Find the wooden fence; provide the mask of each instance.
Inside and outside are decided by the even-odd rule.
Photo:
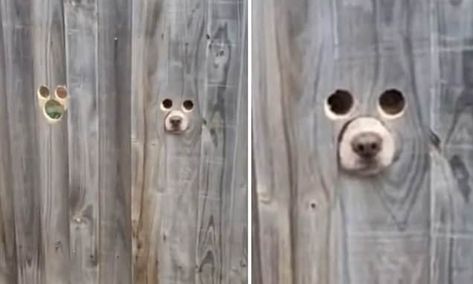
[[[247,130],[246,59],[246,3],[240,0],[0,0],[0,61],[0,283],[61,283],[246,283],[247,186],[246,169]],[[60,122],[49,123],[41,109],[36,92],[42,84],[52,92],[61,84],[68,88],[68,107]],[[184,100],[192,100],[195,107],[189,114],[190,129],[180,136],[164,132],[164,115],[161,104],[165,98],[173,100],[173,109],[180,109]]]
[[[473,283],[473,208],[471,195],[473,163],[473,0],[412,0],[400,1],[380,0],[292,1],[252,1],[253,56],[252,69],[253,76],[254,168],[253,264],[253,283],[377,284],[382,283]],[[355,115],[378,115],[377,105],[380,94],[389,89],[400,89],[408,102],[404,116],[384,122],[399,135],[403,149],[398,161],[380,176],[364,179],[350,177],[339,171],[337,163],[337,141],[340,128],[349,118],[334,120],[327,118],[324,109],[326,98],[337,89],[349,90],[355,98]]]

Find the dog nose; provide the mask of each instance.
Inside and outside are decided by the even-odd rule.
[[[170,117],[170,122],[173,126],[177,126],[182,122],[182,118],[179,116],[174,116]]]
[[[362,133],[355,136],[352,140],[351,144],[353,151],[363,158],[372,158],[381,151],[382,145],[382,140],[381,136],[375,133],[367,132],[366,133]]]

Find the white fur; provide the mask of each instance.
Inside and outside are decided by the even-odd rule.
[[[172,133],[178,134],[182,133],[188,129],[189,125],[189,120],[187,116],[182,111],[178,110],[174,110],[169,112],[166,116],[165,121],[165,130]],[[178,129],[175,129],[170,121],[170,118],[175,116],[179,116],[182,120],[180,124]]]
[[[339,161],[342,168],[347,171],[354,172],[363,175],[373,175],[378,173],[389,166],[393,161],[396,153],[395,140],[392,134],[378,119],[370,117],[359,117],[348,124],[339,143]],[[378,134],[382,139],[382,149],[375,157],[372,163],[367,164],[366,162],[353,151],[351,144],[352,138],[364,132],[373,132]]]

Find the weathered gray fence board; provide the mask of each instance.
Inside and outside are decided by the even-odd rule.
[[[0,283],[16,283],[17,270],[15,232],[13,194],[11,164],[9,122],[8,114],[7,97],[5,94],[7,90],[7,78],[5,54],[4,31],[0,28],[0,71],[0,91],[3,95],[0,95],[0,137],[3,137],[0,140],[0,196],[3,196],[0,199],[0,223],[0,233],[1,237],[0,250]],[[5,7],[2,2],[1,8],[2,12]],[[6,14],[0,13],[2,19]]]
[[[67,130],[67,120],[63,120],[57,125],[50,126],[35,102],[38,147],[33,153],[39,157],[39,166],[36,170],[40,176],[40,182],[39,186],[41,197],[41,246],[44,259],[44,270],[41,281],[45,283],[68,283],[69,279],[68,273],[70,268],[69,263],[69,183]],[[43,85],[49,87],[51,94],[58,85],[66,85],[66,64],[65,57],[63,3],[57,0],[51,1],[37,0],[32,3],[32,15],[35,20],[32,31],[33,61],[34,88]],[[30,96],[35,97],[34,91]]]
[[[98,6],[97,69],[98,110],[99,172],[99,256],[100,262],[99,283],[131,283],[131,223],[130,219],[131,193],[131,151],[130,147],[131,121],[131,75],[131,16],[132,2],[128,0],[100,0]]]
[[[473,3],[469,1],[436,1],[434,6],[436,15],[435,35],[435,49],[438,69],[436,69],[438,78],[436,86],[438,93],[433,98],[432,116],[434,129],[444,143],[443,150],[453,177],[450,186],[444,189],[448,194],[450,205],[443,210],[448,210],[451,224],[441,224],[448,237],[446,243],[451,251],[447,252],[452,258],[445,264],[446,280],[450,283],[469,283],[473,277],[473,271],[467,263],[471,263],[473,259],[473,208],[470,197],[473,181],[470,173],[473,168],[472,134],[473,126],[472,120],[473,54]]]
[[[246,174],[244,170],[246,149],[245,138],[246,124],[242,117],[246,116],[244,69],[242,62],[244,39],[244,2],[194,1],[138,1],[134,3],[133,28],[133,89],[135,93],[133,100],[132,132],[133,150],[133,197],[132,218],[134,237],[133,243],[134,279],[140,283],[225,283],[244,282],[246,257],[245,251],[246,213]],[[163,122],[165,114],[160,108],[161,101],[166,98],[173,99],[173,109],[180,109],[184,100],[192,99],[196,106],[190,115],[192,127],[189,132],[178,137],[164,132]]]
[[[3,27],[5,60],[6,80],[5,95],[7,99],[11,163],[12,185],[15,222],[16,252],[17,256],[18,282],[23,283],[41,283],[44,260],[41,247],[42,243],[41,223],[41,196],[38,148],[34,77],[33,71],[33,31],[31,27],[35,24],[39,24],[38,19],[33,16],[33,1],[14,1],[4,0],[2,4],[2,20]]]
[[[246,175],[245,171],[236,172],[238,165],[246,162],[246,158],[240,154],[246,152],[246,148],[240,148],[239,144],[245,140],[245,125],[240,117],[245,115],[242,96],[246,94],[240,90],[247,87],[241,84],[244,68],[243,47],[245,42],[244,33],[244,7],[243,2],[232,1],[228,2],[210,1],[207,17],[206,35],[207,39],[206,78],[200,100],[202,107],[202,115],[206,122],[202,139],[202,162],[200,166],[200,177],[198,214],[198,241],[197,254],[198,266],[200,271],[198,283],[214,283],[224,275],[223,283],[242,282],[241,263],[243,259],[244,237],[245,214],[240,212],[246,212],[245,199],[245,187],[233,183],[233,178],[240,178]],[[237,270],[236,276],[230,277],[232,270]]]
[[[255,181],[257,217],[257,256],[258,268],[255,278],[259,283],[467,283],[471,282],[470,253],[472,246],[468,222],[471,210],[460,197],[468,194],[471,182],[469,174],[471,118],[468,95],[456,105],[464,108],[464,130],[455,130],[462,144],[461,150],[445,137],[454,116],[461,116],[452,103],[453,97],[441,84],[458,83],[458,78],[469,77],[470,68],[458,70],[466,65],[471,44],[464,40],[471,38],[471,1],[276,1],[254,1],[253,17],[254,21],[253,74]],[[401,118],[384,122],[387,126],[398,134],[403,148],[398,161],[379,177],[367,179],[351,178],[338,170],[336,153],[338,133],[347,119],[329,121],[324,112],[324,104],[327,97],[337,89],[348,89],[355,98],[355,111],[349,118],[359,115],[379,116],[376,106],[379,95],[390,88],[400,89],[405,95],[408,107]],[[445,151],[436,150],[436,137],[429,132],[431,127],[439,131],[440,140],[446,142]],[[446,161],[455,153],[465,162],[449,166]],[[462,59],[450,54],[462,51]],[[458,182],[451,178],[452,171]]]
[[[98,99],[99,95],[97,77],[97,38],[98,30],[96,1],[83,1],[79,2],[71,0],[64,3],[65,17],[67,62],[67,83],[70,95],[70,106],[68,112],[69,134],[68,138],[70,181],[69,191],[70,213],[70,254],[71,268],[70,275],[71,283],[97,283],[99,278],[99,195],[99,116]]]

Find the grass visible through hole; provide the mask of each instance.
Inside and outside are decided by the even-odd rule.
[[[45,110],[46,114],[49,118],[54,119],[56,120],[61,118],[63,115],[65,111],[63,105],[58,102],[54,100],[48,100],[45,105]]]

